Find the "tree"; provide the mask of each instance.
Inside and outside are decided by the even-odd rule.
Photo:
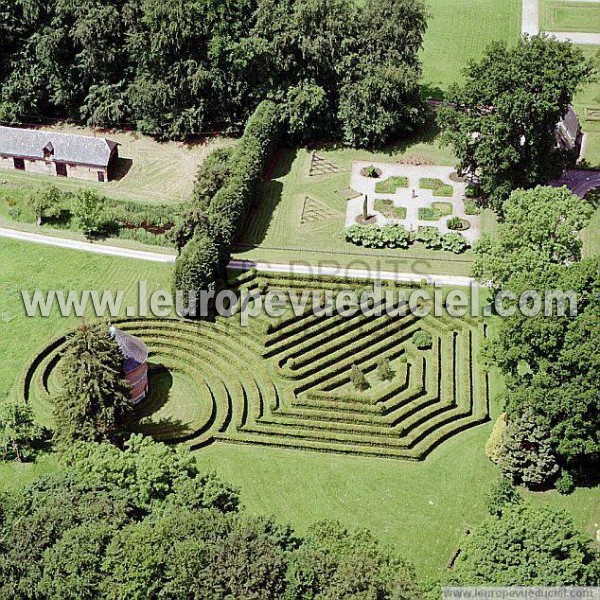
[[[70,443],[78,440],[87,441],[111,440],[115,437],[131,410],[129,385],[122,377],[123,356],[117,343],[110,336],[107,325],[91,326],[84,324],[71,337],[61,365],[62,382],[61,389],[54,399],[55,438],[62,443]]]
[[[368,531],[362,529],[351,533],[336,522],[321,522],[312,526],[296,551],[291,555],[287,575],[287,597],[292,598],[348,600],[358,598],[368,598],[408,600],[422,597],[413,569],[394,552],[378,543]]]
[[[438,111],[438,122],[442,130],[442,142],[452,146],[459,159],[458,171],[476,176],[483,193],[489,200],[492,207],[499,211],[512,191],[518,188],[531,188],[539,184],[545,184],[562,173],[568,161],[566,153],[557,147],[555,129],[557,124],[566,113],[576,91],[593,71],[592,63],[586,60],[581,50],[569,42],[560,42],[550,37],[542,35],[531,37],[524,36],[517,45],[509,48],[505,43],[496,42],[489,46],[483,59],[477,63],[471,63],[465,72],[466,82],[450,89],[447,105]]]
[[[383,358],[378,361],[377,368],[377,375],[380,381],[391,381],[394,377],[394,372],[391,368],[389,358]]]
[[[338,115],[342,129],[344,142],[349,145],[370,148],[383,145],[396,137],[409,134],[424,123],[424,106],[420,97],[417,72],[406,65],[379,65],[365,64],[356,79],[346,84],[341,88]]]
[[[2,399],[0,403],[0,446],[3,450],[2,459],[6,460],[12,455],[20,462],[24,462],[28,455],[33,454],[35,446],[44,437],[41,429],[35,422],[31,405]]]
[[[573,194],[566,188],[538,187],[532,190],[520,190],[513,192],[504,205],[504,220],[499,226],[495,240],[485,237],[475,246],[476,259],[473,269],[473,275],[482,282],[491,281],[496,288],[506,285],[513,275],[543,269],[550,264],[566,264],[579,260],[581,256],[581,240],[578,234],[588,222],[593,211],[590,205]]]
[[[598,555],[588,540],[577,530],[566,511],[547,506],[536,508],[524,503],[514,506],[505,506],[501,513],[488,517],[464,543],[455,565],[452,584],[471,586],[577,586],[598,585],[600,575]]]
[[[433,339],[431,335],[427,332],[423,330],[418,330],[412,336],[411,340],[415,347],[421,350],[426,350],[431,348],[433,344]]]
[[[54,186],[50,186],[46,188],[39,188],[27,196],[27,203],[33,212],[36,218],[37,225],[41,226],[43,219],[57,216],[60,212],[60,202],[62,195],[60,191]]]
[[[71,210],[76,224],[83,232],[86,237],[90,238],[100,233],[105,224],[105,218],[104,209],[105,197],[99,195],[95,190],[87,189],[80,189],[75,195]]]
[[[354,364],[351,367],[350,378],[354,387],[357,391],[363,391],[367,390],[370,386],[364,374],[358,365]]]
[[[542,426],[530,409],[522,414],[509,421],[505,432],[496,463],[503,473],[507,477],[514,483],[522,483],[531,488],[538,488],[548,485],[556,476],[559,470],[555,456],[548,438],[548,433]]]
[[[563,468],[583,478],[587,472],[594,473],[600,451],[600,416],[596,392],[600,386],[600,365],[595,341],[600,335],[600,289],[597,259],[587,259],[570,265],[554,265],[513,276],[510,281],[511,291],[518,297],[527,290],[537,290],[547,303],[549,291],[558,290],[571,296],[571,302],[565,301],[563,316],[557,315],[558,301],[551,305],[552,313],[546,316],[542,310],[536,317],[527,316],[517,309],[512,316],[501,319],[496,334],[491,337],[487,353],[503,373],[506,383],[505,406],[510,422],[528,411],[543,430],[545,438]]]

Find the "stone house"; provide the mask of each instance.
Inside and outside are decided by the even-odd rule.
[[[102,182],[109,182],[118,158],[118,143],[104,138],[60,133],[49,131],[0,126],[0,168],[64,177],[78,178]]]

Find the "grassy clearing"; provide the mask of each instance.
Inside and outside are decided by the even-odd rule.
[[[485,49],[492,41],[503,40],[512,44],[518,41],[521,29],[521,0],[441,0],[430,0],[427,2],[430,15],[422,54],[424,82],[429,86],[431,94],[447,90],[451,84],[461,80],[461,72],[470,61],[480,59]]]
[[[235,257],[251,260],[286,263],[298,261],[343,269],[352,268],[405,272],[469,275],[473,257],[471,249],[459,256],[447,252],[425,249],[420,243],[405,250],[371,250],[359,249],[344,240],[344,230],[347,196],[340,192],[348,190],[352,161],[392,162],[418,159],[423,163],[454,164],[455,158],[449,149],[439,147],[433,131],[426,140],[377,153],[346,149],[319,149],[318,154],[337,166],[338,173],[310,176],[312,152],[306,149],[282,149],[272,180],[260,185],[257,202],[247,222],[235,252]],[[307,196],[316,200],[330,212],[329,217],[307,223],[301,220]],[[495,218],[490,210],[483,220],[483,231],[493,231]]]
[[[116,179],[105,183],[90,182],[71,178],[63,178],[4,170],[0,174],[0,180],[25,186],[47,185],[51,182],[64,191],[75,191],[81,187],[93,187],[106,196],[150,203],[179,203],[187,199],[191,193],[196,173],[204,158],[216,147],[231,143],[228,139],[209,139],[201,143],[187,144],[176,142],[158,142],[150,137],[131,132],[93,130],[89,128],[65,124],[61,124],[45,129],[66,133],[103,136],[119,143],[119,162]]]
[[[388,218],[399,219],[406,219],[406,207],[400,206],[394,206],[394,202],[390,199],[386,199],[376,198],[374,202],[374,206],[375,210],[379,212],[384,216]]]
[[[385,194],[391,194],[395,193],[398,188],[404,188],[408,187],[408,181],[407,177],[401,176],[393,176],[377,183],[375,187],[375,192]]]
[[[579,2],[559,0],[541,0],[540,5],[540,26],[541,30],[550,32],[555,31],[595,33],[600,32],[600,5],[592,2]]]

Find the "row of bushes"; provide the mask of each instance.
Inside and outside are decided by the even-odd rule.
[[[422,242],[427,248],[444,250],[459,254],[469,248],[469,244],[462,234],[454,231],[446,234],[441,234],[438,229],[434,227],[420,228],[416,234],[412,235],[400,224],[390,224],[379,227],[354,224],[347,228],[345,232],[346,240],[354,244],[369,248],[396,248],[405,249],[415,241]]]
[[[280,129],[279,111],[277,105],[269,101],[262,101],[248,121],[243,135],[234,150],[230,152],[226,161],[227,165],[220,172],[222,177],[214,179],[219,188],[210,199],[197,183],[195,197],[201,200],[201,205],[190,208],[197,213],[192,223],[192,236],[183,247],[176,263],[174,281],[174,290],[195,291],[207,288],[214,283],[229,262],[231,251],[241,227],[247,217],[255,197],[255,190],[279,137]],[[218,169],[218,164],[213,158],[212,167]]]

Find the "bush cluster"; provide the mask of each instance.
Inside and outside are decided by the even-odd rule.
[[[470,246],[463,235],[457,232],[452,232],[442,235],[436,227],[421,227],[414,237],[400,224],[390,224],[383,226],[368,226],[356,224],[349,227],[345,230],[346,240],[354,244],[370,248],[398,248],[407,249],[413,241],[422,242],[428,249],[440,249],[459,254],[465,251]]]

